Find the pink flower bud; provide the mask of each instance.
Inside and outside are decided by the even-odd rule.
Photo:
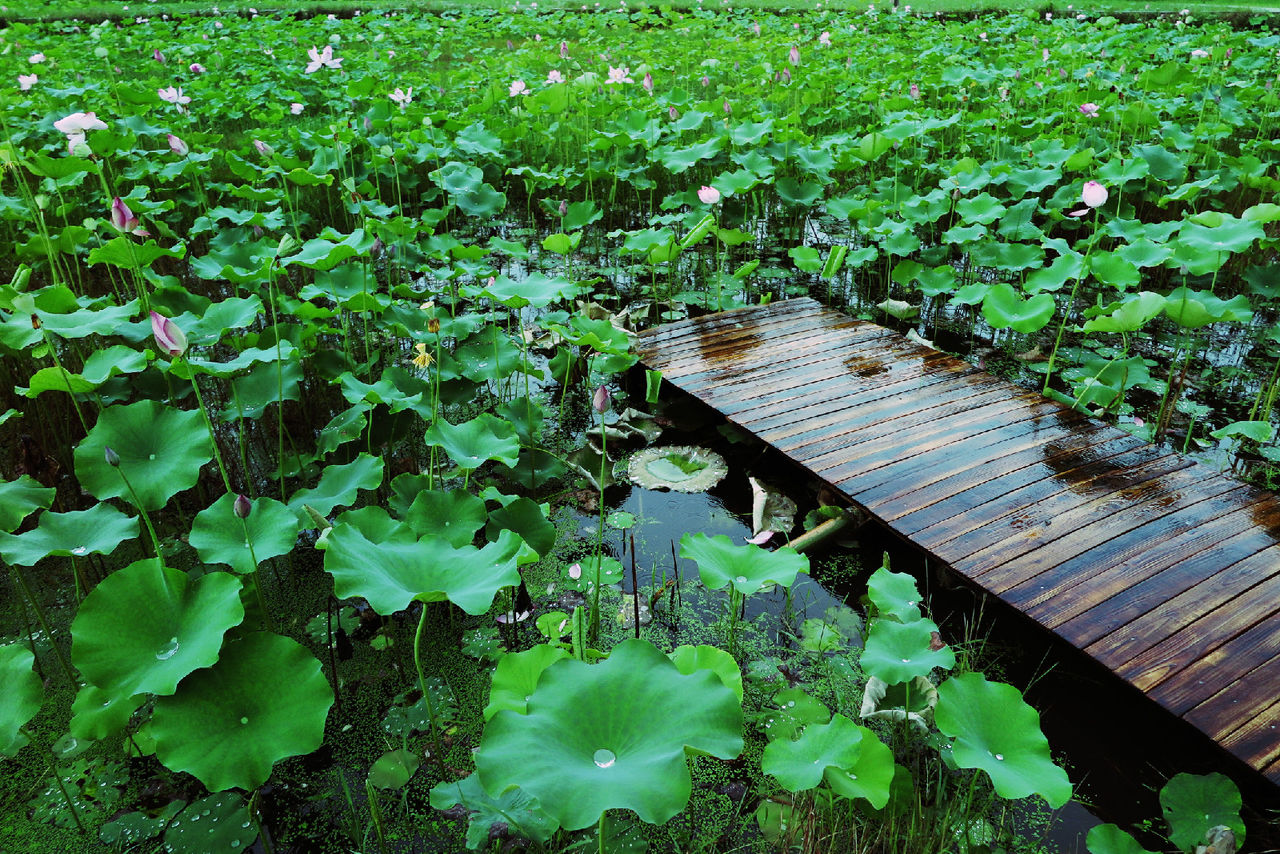
[[[189,153],[189,148],[185,142],[174,134],[170,133],[167,136],[168,144],[172,152],[180,156],[185,156]]]
[[[153,49],[153,59],[161,64],[165,64],[166,60],[162,52],[158,49]]]
[[[798,66],[800,59],[800,55],[797,46],[793,45],[789,51],[788,58],[789,63],[794,66]]]
[[[675,106],[670,106],[668,111],[669,117],[672,121],[679,119],[680,114]]]
[[[252,503],[250,499],[243,494],[239,494],[233,502],[233,511],[238,518],[243,519],[247,519],[251,513],[252,507]]]
[[[115,197],[112,202],[110,215],[112,224],[118,231],[125,232],[131,231],[138,224],[138,220],[124,201],[119,197]]]
[[[1084,184],[1082,192],[1082,201],[1090,208],[1097,208],[1103,205],[1107,200],[1109,195],[1107,190],[1103,185],[1096,181],[1091,180]]]
[[[720,192],[715,188],[710,186],[704,185],[697,192],[698,197],[702,203],[710,205],[719,202],[721,198]]]
[[[120,463],[120,458],[116,452],[109,446],[104,448],[104,457],[107,464],[113,467],[119,467]]]
[[[611,396],[607,386],[601,385],[595,392],[593,396],[592,405],[593,409],[598,413],[603,414],[609,410],[611,403]]]
[[[180,357],[187,348],[187,339],[184,333],[169,319],[152,310],[150,314],[150,318],[155,341],[159,348],[173,358]]]
[[[566,216],[568,208],[567,200],[561,200],[558,209],[558,215],[562,217]]]
[[[654,81],[651,73],[646,72],[642,82],[642,86],[647,93],[652,93],[654,88]]]
[[[267,156],[274,152],[272,148],[264,142],[254,138],[253,144],[258,153],[263,156]]]
[[[567,59],[569,56],[569,50],[568,46],[567,41],[561,41],[559,49],[559,54],[561,59]]]

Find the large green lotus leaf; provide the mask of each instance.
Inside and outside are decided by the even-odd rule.
[[[337,506],[348,506],[356,502],[359,490],[370,490],[378,488],[382,481],[384,464],[382,459],[362,452],[355,460],[347,464],[326,466],[316,487],[299,490],[291,496],[288,505],[304,526],[310,527],[313,523],[304,506],[309,506],[326,516]]]
[[[517,462],[520,446],[514,426],[487,412],[462,424],[454,425],[443,419],[436,421],[426,430],[425,438],[428,445],[442,447],[455,464],[464,469],[475,470],[488,460],[496,460],[513,467]]]
[[[1135,332],[1164,310],[1166,298],[1153,292],[1143,291],[1127,296],[1122,300],[1096,310],[1091,316],[1088,309],[1085,315],[1090,317],[1083,326],[1083,332]]]
[[[499,711],[508,709],[524,715],[527,709],[527,702],[543,672],[556,661],[567,658],[569,654],[563,647],[546,644],[541,644],[524,651],[505,655],[499,660],[491,681],[489,701],[482,713],[486,721]]]
[[[192,802],[170,823],[164,833],[165,849],[172,854],[209,854],[213,852],[247,851],[259,834],[240,795],[233,792],[220,792]]]
[[[983,316],[991,326],[998,329],[1011,328],[1020,333],[1027,334],[1039,331],[1049,322],[1057,308],[1053,296],[1044,292],[1025,299],[1009,284],[1002,282],[991,286],[983,301]]]
[[[411,601],[450,601],[472,615],[485,614],[499,589],[520,584],[516,558],[524,543],[517,534],[505,530],[497,541],[479,549],[469,545],[456,549],[441,537],[429,536],[420,539],[409,525],[389,520],[376,526],[367,518],[344,514],[342,521],[329,532],[323,567],[335,578],[335,594],[341,598],[357,596],[367,599],[375,611],[386,616],[407,607]]]
[[[955,663],[954,650],[948,645],[936,650],[930,648],[936,626],[932,621],[922,619],[905,624],[884,620],[876,620],[869,630],[860,662],[863,669],[868,675],[873,675],[890,684],[908,681],[918,676],[928,676],[934,668],[950,669]]]
[[[460,490],[422,490],[414,497],[404,517],[404,521],[421,537],[440,537],[457,549],[471,544],[477,531],[484,525],[488,517],[484,501],[468,492]],[[401,481],[402,475],[395,480]]]
[[[470,336],[452,353],[461,375],[477,383],[498,382],[527,366],[524,355],[511,338],[496,325],[489,325]],[[537,368],[529,367],[536,374]]]
[[[692,787],[685,755],[686,746],[726,759],[738,756],[743,747],[741,707],[735,695],[710,671],[685,675],[647,640],[629,639],[615,646],[608,659],[593,666],[571,658],[547,667],[529,699],[527,715],[504,709],[488,721],[476,759],[477,772],[486,791],[495,796],[516,785],[531,795],[566,829],[577,830],[595,823],[603,811],[613,808],[633,809],[645,823],[661,824],[677,814],[687,803]]]
[[[1086,839],[1086,846],[1090,854],[1157,854],[1142,847],[1133,836],[1113,824],[1102,824],[1089,829]]]
[[[488,537],[493,538],[501,531],[509,530],[519,534],[540,558],[550,553],[556,538],[556,527],[548,520],[546,508],[529,498],[521,496],[505,503],[505,505],[489,514],[489,521],[486,531]]]
[[[952,755],[958,767],[981,769],[989,774],[997,794],[1006,799],[1016,799],[1039,794],[1056,810],[1071,798],[1072,786],[1064,770],[1052,762],[1047,740],[1040,729],[1039,714],[1023,700],[1021,693],[1010,685],[989,681],[981,674],[971,672],[947,679],[938,689],[939,701],[934,713],[935,722],[941,732],[953,738]]]
[[[767,744],[762,757],[762,770],[776,778],[787,791],[797,792],[815,788],[825,777],[837,793],[850,798],[864,797],[878,810],[887,803],[894,770],[893,754],[872,731],[858,725],[844,716],[837,714],[827,723],[808,725],[798,740],[779,738]]]
[[[10,564],[33,566],[46,556],[83,556],[91,553],[110,554],[120,545],[138,535],[139,523],[137,518],[128,516],[106,503],[101,503],[88,510],[63,513],[44,512],[37,527],[19,536],[0,532],[0,557]]]
[[[260,563],[272,557],[289,553],[296,543],[299,522],[295,514],[284,504],[269,498],[259,498],[252,501],[250,514],[243,521],[235,515],[233,506],[237,496],[227,493],[195,517],[188,541],[204,562],[228,565],[239,574],[247,574],[257,570],[253,557]],[[245,536],[246,525],[252,545],[252,554]]]
[[[680,556],[697,561],[701,582],[711,589],[720,589],[731,583],[739,593],[750,595],[770,584],[779,584],[789,588],[800,571],[808,572],[809,558],[790,548],[781,548],[772,552],[752,544],[737,546],[725,535],[709,537],[701,533],[693,534],[685,533],[681,539]]]
[[[726,651],[711,645],[686,645],[675,648],[668,656],[682,673],[688,675],[700,670],[708,670],[716,674],[724,684],[732,690],[741,702],[743,695],[743,689],[741,669],[736,660]]]
[[[1170,292],[1167,297],[1164,309],[1166,316],[1180,326],[1187,328],[1199,328],[1215,322],[1236,322],[1247,323],[1253,316],[1252,308],[1246,296],[1240,293],[1229,300],[1224,300],[1208,291],[1195,291],[1185,287],[1179,287]]]
[[[122,730],[132,715],[147,699],[146,694],[116,696],[92,684],[87,684],[78,691],[72,706],[73,716],[70,723],[70,732],[73,737],[83,740],[98,741]]]
[[[868,596],[880,616],[889,616],[904,624],[921,620],[920,602],[921,598],[914,578],[910,574],[893,572],[886,567],[880,567],[868,578]]]
[[[31,651],[17,644],[0,646],[0,756],[13,757],[29,741],[20,729],[38,712],[43,700],[43,688],[41,680],[33,671],[34,656]]]
[[[1205,832],[1218,825],[1228,826],[1235,834],[1238,844],[1243,845],[1245,838],[1245,826],[1239,814],[1242,804],[1240,792],[1230,778],[1217,772],[1205,775],[1181,773],[1170,779],[1162,789],[1159,796],[1163,814],[1169,828],[1169,839],[1180,851],[1187,851],[1205,842]]]
[[[228,573],[210,572],[192,581],[181,571],[162,567],[156,559],[142,559],[106,577],[83,601],[71,627],[73,661],[89,681],[116,697],[142,693],[173,694],[179,681],[198,668],[207,667],[217,660],[225,632],[243,621],[239,579]]]
[[[509,308],[521,308],[531,305],[541,308],[557,300],[570,298],[581,291],[582,287],[561,276],[548,276],[534,272],[518,280],[512,279],[505,275],[499,276],[494,282],[483,289],[482,294]]]
[[[333,693],[317,659],[295,640],[266,632],[254,632],[228,644],[214,666],[191,674],[175,694],[156,701],[152,723],[157,758],[170,770],[190,772],[213,793],[234,787],[252,790],[267,780],[273,764],[281,758],[308,753],[320,746]]]
[[[461,804],[468,812],[467,848],[471,850],[490,849],[493,837],[491,833],[496,824],[510,834],[540,843],[546,842],[559,827],[559,823],[542,808],[538,800],[519,788],[512,788],[492,798],[480,784],[477,774],[473,773],[459,782],[440,782],[430,791],[430,805],[436,809],[447,810]]]
[[[200,410],[180,410],[164,406],[151,399],[132,404],[109,406],[101,413],[97,423],[76,449],[74,455],[76,474],[83,488],[99,499],[121,497],[133,502],[121,474],[126,475],[144,510],[159,510],[173,495],[196,484],[202,466],[213,458],[213,448]],[[120,471],[107,464],[104,453],[108,446],[120,457]]]
[[[42,486],[28,475],[23,474],[15,480],[0,482],[0,531],[9,532],[18,527],[25,518],[37,509],[46,509],[51,506],[56,490]]]

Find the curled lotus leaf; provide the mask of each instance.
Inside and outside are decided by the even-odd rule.
[[[865,687],[860,713],[860,718],[879,718],[897,721],[908,720],[923,733],[928,733],[928,719],[938,700],[937,688],[926,677],[918,676],[907,682],[890,685],[876,676],[870,676]]]
[[[728,472],[727,464],[721,455],[707,449],[689,446],[666,446],[644,449],[633,456],[628,469],[628,475],[635,484],[648,489],[695,493],[707,491],[717,484]]]
[[[265,782],[277,760],[314,751],[322,743],[326,716],[335,698],[317,659],[295,640],[267,632],[254,632],[228,644],[214,666],[197,671],[183,681],[175,695],[157,700],[152,725],[158,759],[170,770],[189,772],[215,793],[235,786],[250,791]]]
[[[593,666],[571,658],[547,666],[527,702],[526,715],[504,708],[488,722],[475,760],[480,782],[493,798],[516,786],[539,800],[545,810],[566,829],[575,830],[594,824],[606,809],[633,809],[644,822],[660,824],[684,809],[692,790],[685,746],[722,758],[736,757],[743,748],[741,706],[735,694],[712,672],[700,669],[687,676],[648,640],[631,639],[616,645],[607,660]]]

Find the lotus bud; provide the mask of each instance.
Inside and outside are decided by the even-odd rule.
[[[115,197],[112,202],[110,216],[112,224],[118,231],[125,232],[131,231],[137,225],[138,221],[126,203],[119,197]]]
[[[560,43],[559,54],[562,59],[567,59],[569,56],[569,51],[567,41],[563,41]]]
[[[120,458],[116,452],[109,446],[104,448],[104,457],[108,465],[118,468],[120,464]]]
[[[327,518],[316,509],[310,505],[304,503],[304,509],[313,522],[315,527],[324,530],[328,530],[331,526]]]
[[[274,150],[262,140],[254,139],[253,144],[258,153],[263,156],[269,156]]]
[[[165,64],[166,62],[165,58],[162,52],[158,49],[153,49],[153,59],[161,64]]]
[[[642,82],[642,86],[647,93],[652,93],[654,88],[654,81],[651,73],[646,72]]]
[[[243,494],[239,494],[233,502],[233,511],[238,518],[243,519],[247,519],[251,513],[252,507],[252,503],[250,499]]]
[[[188,145],[176,135],[169,133],[167,136],[168,145],[173,153],[179,156],[186,156],[189,151]]]
[[[610,409],[611,401],[611,396],[607,386],[601,385],[595,392],[593,396],[592,405],[593,409],[598,413],[602,414],[606,412]]]
[[[150,316],[154,339],[159,347],[172,358],[180,357],[187,348],[187,338],[180,328],[169,319],[151,310]]]
[[[717,189],[711,186],[703,185],[697,192],[698,197],[702,203],[710,205],[720,201],[721,195]]]
[[[1109,195],[1107,190],[1103,185],[1096,181],[1089,181],[1084,184],[1082,192],[1082,201],[1090,208],[1097,208],[1103,205],[1107,200]]]
[[[674,121],[679,119],[680,114],[675,106],[670,106],[668,111],[670,120]]]
[[[561,200],[558,210],[558,215],[562,217],[566,216],[568,208],[567,200]]]

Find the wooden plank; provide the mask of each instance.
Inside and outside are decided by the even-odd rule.
[[[1255,711],[1251,714],[1240,714],[1240,708],[1233,710],[1228,726],[1234,724],[1235,728],[1215,736],[1221,745],[1242,760],[1256,768],[1263,768],[1280,758],[1280,698],[1273,694],[1268,698],[1264,697],[1260,703],[1255,704]],[[1197,710],[1193,710],[1187,717],[1192,723]]]
[[[1237,669],[1232,680],[1223,680],[1223,687],[1182,714],[1188,722],[1219,740],[1238,729],[1242,722],[1255,719],[1277,700],[1276,686],[1280,684],[1280,616],[1261,625],[1260,632],[1268,635],[1273,642],[1270,646],[1271,657],[1252,666]],[[1259,645],[1259,655],[1268,646]],[[1269,759],[1269,750],[1262,760]]]
[[[1184,602],[1195,619],[1174,627],[1174,631],[1153,643],[1151,637],[1143,641],[1148,645],[1142,652],[1115,667],[1116,672],[1140,690],[1149,693],[1168,680],[1211,655],[1233,638],[1276,613],[1280,596],[1280,573],[1276,570],[1280,562],[1280,545],[1257,553],[1206,580],[1205,584],[1226,586],[1217,594],[1227,599],[1224,607],[1200,608],[1193,602]],[[1226,572],[1230,577],[1220,578]],[[1236,593],[1243,586],[1244,592]]]
[[[1218,544],[1211,553],[1199,554],[1186,559],[1188,572],[1200,576],[1195,584],[1126,624],[1089,643],[1084,651],[1132,680],[1162,655],[1159,649],[1148,653],[1159,643],[1169,644],[1185,629],[1205,614],[1228,605],[1237,612],[1256,585],[1272,580],[1280,595],[1280,548],[1274,535],[1252,527]],[[1224,568],[1217,572],[1202,568],[1216,563]],[[1181,564],[1175,564],[1175,569],[1182,571]],[[1259,554],[1269,548],[1271,554]],[[1264,592],[1264,602],[1271,597]],[[1199,654],[1193,650],[1188,656]]]
[[[1263,668],[1280,654],[1280,616],[1273,611],[1269,617],[1247,629],[1168,677],[1146,693],[1180,717],[1237,681],[1243,681]],[[1274,696],[1275,681],[1258,686]]]
[[[1007,599],[1081,648],[1169,601],[1224,565],[1248,555],[1222,551],[1222,544],[1250,528],[1253,514],[1247,509],[1231,508],[1246,490],[1228,485],[1226,493],[1191,504],[1150,525],[1145,525],[1113,541],[1097,555],[1097,565],[1086,588],[1060,577],[1057,589],[1060,594],[1072,589],[1070,597],[1039,592],[1034,603],[1024,603],[1020,596],[1006,594]]]
[[[736,329],[747,329],[759,325],[766,325],[779,318],[789,318],[807,315],[817,317],[833,314],[811,299],[802,298],[775,303],[765,306],[750,306],[698,317],[674,321],[639,333],[638,337],[641,351],[664,352],[673,342],[693,336],[710,337]]]
[[[818,338],[830,343],[849,343],[850,335],[846,332],[834,330],[815,335],[802,318],[798,319],[788,318],[785,325],[780,325],[776,333],[769,336],[743,334],[732,339],[700,339],[695,347],[690,347],[691,352],[682,358],[668,358],[651,361],[650,365],[672,379],[692,383],[701,377],[716,373],[732,366],[769,367],[770,361],[782,353],[801,358],[812,355],[804,345]]]

